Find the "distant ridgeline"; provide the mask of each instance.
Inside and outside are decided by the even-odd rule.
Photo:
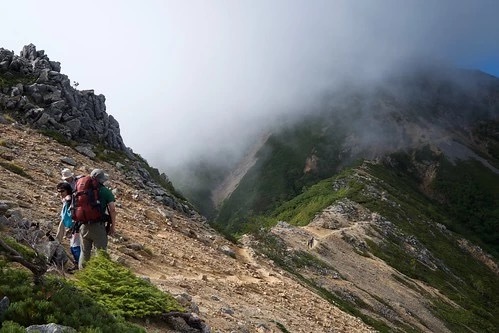
[[[80,91],[72,87],[68,76],[60,73],[61,67],[59,62],[51,61],[43,50],[37,51],[35,45],[30,44],[24,47],[19,56],[8,50],[0,48],[0,113],[9,115],[22,123],[28,124],[32,127],[47,131],[56,131],[69,140],[85,143],[100,143],[112,149],[130,153],[122,140],[118,122],[110,115],[106,114],[105,95],[95,95],[93,90],[86,90]]]

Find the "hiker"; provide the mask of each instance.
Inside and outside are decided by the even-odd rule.
[[[69,168],[66,168],[61,171],[61,179],[66,182],[70,184],[73,191],[75,190],[76,184],[76,180],[77,178]]]
[[[70,249],[73,256],[74,261],[76,269],[78,268],[79,264],[79,260],[81,253],[81,245],[80,228],[81,224],[79,222],[75,222],[72,228],[71,228]]]
[[[314,237],[312,237],[308,240],[307,244],[308,248],[313,248],[314,242]]]
[[[60,215],[61,219],[60,220],[55,238],[61,243],[64,237],[67,237],[68,232],[73,226],[73,222],[72,220],[70,206],[71,206],[72,196],[73,190],[70,184],[66,182],[62,182],[56,185],[57,191],[61,197],[62,207]]]
[[[79,268],[82,269],[85,262],[89,260],[91,255],[92,247],[98,249],[107,250],[108,239],[108,235],[112,235],[115,233],[116,219],[115,198],[111,190],[104,186],[104,184],[110,177],[101,169],[95,169],[91,172],[90,177],[98,182],[98,198],[100,202],[102,215],[99,221],[81,221],[80,233],[81,237],[81,253],[79,261]],[[109,231],[106,230],[106,222],[110,222]],[[109,215],[103,213],[107,211]],[[79,179],[85,179],[85,176]]]

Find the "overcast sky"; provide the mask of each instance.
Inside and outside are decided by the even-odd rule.
[[[256,129],[305,106],[323,89],[346,75],[369,78],[380,75],[409,56],[423,56],[467,68],[477,68],[499,77],[499,0],[471,0],[356,0],[305,0],[301,1],[285,0],[206,0],[80,1],[24,0],[3,4],[0,25],[0,46],[19,54],[24,44],[33,43],[53,60],[61,62],[63,73],[79,83],[79,89],[91,89],[106,96],[107,111],[119,121],[125,144],[164,171],[201,154],[213,152],[213,148],[233,149],[253,135]]]

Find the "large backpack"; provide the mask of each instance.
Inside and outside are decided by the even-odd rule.
[[[89,176],[84,176],[77,179],[74,194],[73,192],[72,213],[72,218],[73,220],[84,224],[90,222],[99,222],[103,221],[103,213],[99,199],[99,191],[100,183],[95,179]]]

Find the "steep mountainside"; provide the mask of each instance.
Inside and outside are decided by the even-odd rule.
[[[484,73],[451,69],[427,69],[373,83],[369,85],[346,86],[324,98],[322,105],[296,123],[275,131],[256,155],[254,166],[241,178],[239,185],[223,203],[215,220],[217,225],[231,233],[240,231],[248,217],[271,211],[281,203],[301,193],[306,187],[335,174],[344,167],[364,158],[373,159],[392,153],[430,145],[432,149],[442,151],[449,160],[473,158],[480,160],[493,169],[490,159],[497,159],[497,121],[499,117],[499,80]]]
[[[94,167],[104,168],[111,176],[108,184],[117,196],[118,234],[112,238],[109,250],[112,260],[127,267],[179,301],[192,321],[199,317],[207,326],[195,328],[165,322],[159,318],[130,318],[149,332],[482,332],[495,332],[499,324],[498,212],[499,202],[499,80],[481,73],[446,70],[436,76],[421,72],[395,77],[373,86],[351,86],[324,98],[321,108],[296,124],[288,124],[265,138],[223,183],[220,171],[213,173],[206,167],[200,175],[206,185],[221,184],[210,197],[211,186],[198,189],[196,199],[207,198],[209,202],[196,202],[196,206],[218,214],[214,226],[232,236],[241,235],[236,243],[229,242],[210,226],[174,188],[167,178],[122,144],[118,123],[105,113],[104,98],[72,88],[67,77],[59,73],[59,65],[31,46],[26,46],[20,57],[0,48],[0,241],[11,235],[26,244],[26,232],[34,228],[39,242],[46,242],[47,234],[55,231],[60,204],[54,191],[62,168],[70,167],[78,174],[88,173]],[[22,307],[25,295],[0,288],[0,320]],[[28,308],[49,309],[54,295],[42,293],[43,301]],[[42,324],[56,317],[32,312],[33,323]],[[52,274],[73,282],[80,278],[52,268]],[[5,310],[4,294],[19,297]],[[6,273],[5,254],[0,245],[0,270]],[[216,212],[213,199],[222,206]],[[19,265],[8,263],[8,267],[19,269]]]
[[[110,173],[109,186],[117,193],[118,235],[111,239],[110,252],[114,260],[130,268],[138,275],[146,277],[162,290],[174,295],[184,303],[189,311],[196,313],[210,326],[213,332],[280,332],[279,325],[291,332],[368,332],[372,330],[358,319],[341,311],[334,305],[316,295],[270,261],[257,255],[250,247],[233,245],[210,228],[200,216],[189,216],[157,201],[153,193],[147,189],[134,186],[134,180],[127,170],[117,168],[107,162],[92,160],[69,147],[61,145],[54,140],[26,127],[13,124],[0,124],[1,137],[0,142],[0,229],[3,234],[15,216],[22,216],[24,221],[40,223],[43,230],[55,232],[60,206],[54,186],[59,182],[61,168],[69,166],[62,161],[71,156],[76,162],[74,169],[77,174],[89,173],[93,167],[100,167]],[[142,323],[151,332],[167,332],[173,329],[153,323]],[[5,167],[16,166],[13,172]]]
[[[25,48],[19,57],[6,50],[0,49],[0,238],[6,241],[8,234],[27,246],[27,233],[31,234],[36,242],[48,244],[48,235],[54,234],[59,218],[60,203],[54,188],[60,180],[60,169],[70,167],[78,174],[86,174],[98,166],[110,174],[109,185],[116,194],[118,219],[117,235],[111,239],[109,251],[113,260],[127,267],[165,292],[173,295],[193,318],[200,317],[213,332],[374,332],[370,326],[318,295],[266,257],[260,255],[247,245],[234,245],[214,231],[173,188],[167,178],[125,147],[120,138],[119,127],[105,111],[104,98],[95,96],[92,92],[81,92],[69,86],[69,79],[60,73],[58,63],[50,61],[43,51],[38,51],[31,45]],[[6,290],[0,287],[0,322],[6,317],[15,321],[11,314],[28,305],[31,312],[22,315],[29,320],[22,325],[48,323],[56,318],[48,312],[54,306],[51,302],[55,295],[44,295],[39,304],[24,304],[30,289],[35,293],[36,287],[28,285],[28,290]],[[201,330],[179,325],[166,324],[156,318],[131,319],[151,332],[192,332]],[[9,269],[20,269],[18,264],[4,262],[9,257],[0,245],[0,269],[3,275]],[[72,281],[78,279],[52,266],[48,274]],[[4,297],[7,292],[12,298],[10,306]],[[37,313],[32,313],[36,309],[45,309]],[[64,243],[67,252],[69,244]]]
[[[457,332],[494,331],[499,324],[494,314],[499,311],[497,258],[499,250],[499,79],[480,72],[433,68],[410,72],[370,85],[350,85],[326,97],[316,112],[309,112],[298,122],[276,130],[256,154],[246,174],[239,176],[237,186],[222,202],[214,222],[216,228],[228,234],[239,235],[250,232],[255,238],[253,246],[328,299],[332,299],[346,309],[354,309],[359,316],[365,315],[403,331]]]

